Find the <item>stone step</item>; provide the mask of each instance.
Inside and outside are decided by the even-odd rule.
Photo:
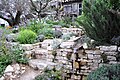
[[[40,49],[34,49],[34,54],[37,59],[46,59],[48,54],[48,50],[46,49],[38,48]]]
[[[32,67],[34,69],[44,70],[45,68],[52,69],[56,66],[57,66],[57,63],[49,62],[45,60],[36,59],[32,59],[28,61],[30,67]]]

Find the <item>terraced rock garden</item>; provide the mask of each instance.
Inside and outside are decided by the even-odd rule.
[[[99,1],[94,0],[92,1],[88,0],[84,0],[83,3],[83,13],[79,17],[75,19],[75,21],[70,23],[65,20],[60,20],[56,21],[52,20],[44,20],[44,18],[40,20],[36,20],[36,19],[30,21],[24,25],[16,27],[0,27],[0,80],[120,80],[120,27],[119,8],[115,6],[112,5],[115,4],[105,0],[97,0]]]

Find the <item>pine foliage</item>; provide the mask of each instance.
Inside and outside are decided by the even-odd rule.
[[[79,16],[77,20],[80,25],[83,26],[83,27],[86,32],[87,36],[88,36],[92,39],[93,39],[97,42],[101,44],[110,44],[110,40],[115,36],[116,37],[120,36],[120,11],[119,13],[120,9],[120,0],[84,0],[83,3],[83,12],[81,16]]]

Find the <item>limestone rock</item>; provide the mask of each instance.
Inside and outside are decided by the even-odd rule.
[[[112,51],[116,51],[117,50],[117,46],[100,46],[100,50],[103,51],[108,51],[108,52]]]
[[[95,55],[100,55],[101,53],[101,51],[100,50],[96,50],[92,53]]]
[[[37,41],[42,42],[44,41],[45,37],[44,35],[38,35],[37,40]]]
[[[37,69],[44,70],[47,66],[47,64],[43,63],[42,62],[42,61],[38,59],[33,59],[35,60],[29,60],[29,62],[28,62],[30,67],[34,68],[32,69]]]
[[[94,58],[93,54],[88,54],[88,59],[94,59]]]
[[[35,53],[35,57],[38,59],[45,59],[47,57],[48,51],[49,50],[41,49],[36,49],[34,55]]]
[[[48,68],[53,69],[55,65],[56,67],[57,64],[50,62],[49,62],[45,60],[33,59],[31,60],[29,60],[29,66],[30,66],[35,69],[44,70],[46,68]]]
[[[108,56],[115,56],[117,53],[118,52],[103,52]]]
[[[7,48],[11,48],[13,46],[18,46],[19,44],[19,42],[6,42]]]
[[[14,71],[19,71],[20,69],[20,65],[18,64],[14,64],[13,66],[12,64]]]
[[[83,46],[84,49],[87,49],[88,47],[87,43],[84,43]]]
[[[48,40],[44,40],[41,44],[41,47],[47,49],[48,46],[52,45],[53,41],[52,39],[46,39]]]
[[[24,50],[29,51],[35,48],[33,46],[32,44],[21,44],[21,46],[22,46]]]
[[[92,50],[85,50],[85,53],[89,53],[93,54],[95,52]]]
[[[111,61],[116,61],[116,57],[112,56],[107,56],[107,59]]]
[[[1,80],[5,80],[5,77],[2,76],[0,79]]]
[[[94,58],[95,60],[99,60],[101,57],[101,55],[94,55]]]
[[[109,64],[117,64],[117,62],[115,61],[110,61]]]
[[[62,42],[60,46],[61,48],[65,48],[69,49],[74,47],[75,43],[76,42]]]
[[[8,65],[5,70],[4,73],[14,72],[14,70],[12,66],[10,65]]]
[[[17,35],[12,33],[13,34],[6,35],[6,39],[8,42],[12,42],[16,41]]]
[[[47,45],[47,50],[52,51],[53,50],[52,45],[48,46]]]
[[[32,57],[33,51],[25,51],[24,54],[27,58],[31,59]]]
[[[118,51],[120,52],[120,47],[118,47]]]
[[[81,39],[81,37],[74,37],[71,39],[67,41],[75,42]]]
[[[33,48],[35,49],[36,48],[40,48],[41,46],[41,42],[37,42],[39,43],[32,44]]]

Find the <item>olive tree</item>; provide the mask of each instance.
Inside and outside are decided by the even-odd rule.
[[[14,26],[19,24],[20,22],[20,18],[22,14],[27,12],[29,9],[27,8],[29,8],[27,3],[29,2],[26,0],[0,0],[0,18],[1,18],[8,22],[10,26]]]
[[[39,18],[39,20],[43,17],[44,17],[48,14],[44,13],[48,10],[49,4],[49,2],[52,0],[30,0],[31,4],[30,6],[31,10],[31,12]]]

